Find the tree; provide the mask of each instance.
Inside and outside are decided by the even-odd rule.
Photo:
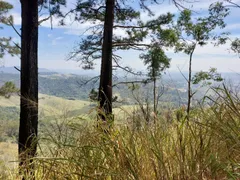
[[[154,44],[162,45],[161,35],[166,33],[166,28],[161,26],[167,25],[172,21],[173,15],[169,13],[162,15],[144,23],[140,18],[140,10],[143,9],[148,11],[150,16],[152,13],[145,4],[146,0],[137,0],[135,1],[141,5],[138,9],[131,7],[132,3],[126,0],[122,0],[108,1],[104,2],[99,0],[95,1],[89,0],[84,1],[78,1],[76,8],[71,10],[70,13],[75,13],[75,20],[76,20],[82,23],[87,21],[93,23],[93,27],[89,28],[90,34],[80,42],[78,47],[71,53],[69,59],[74,59],[81,62],[83,69],[92,69],[94,66],[94,61],[101,58],[101,70],[99,90],[99,98],[100,104],[99,108],[101,113],[100,115],[103,120],[106,120],[107,115],[112,120],[112,70],[118,68],[119,68],[135,75],[141,74],[141,72],[133,72],[132,68],[120,64],[121,57],[117,54],[117,50],[137,50],[141,51],[149,48]],[[124,36],[113,34],[113,30],[119,30],[123,31]],[[150,43],[146,43],[143,41],[149,38],[153,41]]]
[[[50,14],[49,17],[55,14],[61,14],[60,9],[60,5],[65,5],[65,0],[45,0],[41,1],[35,0],[20,0],[21,4],[21,15],[22,19],[21,36],[21,70],[20,105],[20,120],[18,149],[19,157],[20,173],[28,173],[32,174],[33,169],[32,158],[36,155],[37,147],[38,123],[38,27],[40,23],[44,21],[50,18],[43,19],[39,21],[38,13],[39,11],[38,7],[40,6],[40,10],[44,8],[48,9]]]
[[[13,82],[6,82],[0,89],[0,96],[4,96],[6,98],[10,98],[13,93],[17,93],[19,90],[15,85]]]
[[[38,0],[21,0],[21,15],[22,19],[21,36],[21,70],[20,105],[20,116],[19,139],[19,147],[18,151],[19,153],[20,167],[20,171],[26,171],[31,173],[31,170],[33,170],[32,162],[32,158],[36,155],[37,145],[38,123]]]
[[[113,119],[112,114],[112,51],[113,41],[112,42],[113,35],[113,30],[114,12],[115,0],[106,0],[106,10],[104,20],[104,31],[103,35],[102,52],[101,70],[100,79],[99,91],[98,100],[100,104],[99,108],[101,112],[99,114],[102,120],[111,120]]]
[[[167,57],[164,52],[163,49],[157,46],[158,47],[154,47],[147,52],[149,53],[141,55],[141,59],[143,59],[145,65],[148,65],[148,75],[149,77],[153,82],[154,107],[154,113],[157,114],[157,108],[158,100],[157,96],[156,85],[157,79],[166,68],[169,68],[170,64],[170,58]]]
[[[180,42],[177,46],[176,49],[178,51],[182,51],[188,55],[189,55],[189,71],[188,78],[184,78],[187,80],[188,86],[188,95],[187,112],[189,118],[189,116],[191,105],[191,101],[194,94],[191,87],[192,81],[192,65],[193,55],[198,45],[199,46],[203,46],[207,44],[209,40],[215,40],[220,39],[222,34],[226,34],[224,33],[223,33],[219,35],[213,33],[214,31],[217,27],[222,28],[226,27],[225,26],[224,19],[229,13],[228,9],[222,6],[222,3],[215,3],[217,4],[212,4],[209,9],[209,14],[207,17],[203,18],[198,18],[195,20],[192,19],[192,12],[189,10],[185,10],[181,12],[179,17],[177,21],[177,27],[181,41]]]

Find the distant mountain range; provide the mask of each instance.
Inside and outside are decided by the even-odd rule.
[[[89,100],[89,92],[93,89],[98,89],[98,82],[93,82],[85,83],[94,76],[86,72],[90,72],[79,69],[79,73],[75,73],[75,71],[67,70],[64,72],[46,69],[44,68],[39,68],[39,93],[45,94],[53,96],[62,97],[68,99]],[[161,98],[162,102],[177,104],[186,104],[187,94],[186,92],[187,88],[187,83],[180,72],[167,72],[158,82],[158,86],[163,88],[164,94]],[[0,88],[6,81],[11,81],[15,83],[19,88],[20,84],[20,76],[19,71],[12,67],[0,67]],[[128,104],[132,104],[135,102],[132,98],[131,93],[131,87],[129,90],[129,85],[124,84],[120,84],[115,86],[113,91],[120,99],[124,99],[124,103]],[[222,76],[226,79],[226,83],[230,82],[235,87],[240,84],[240,75],[236,73],[222,73]],[[141,80],[145,77],[130,77],[132,76],[125,77],[118,74],[118,78],[114,77],[114,84],[121,82]],[[145,85],[141,85],[140,91],[146,95],[152,96],[151,89],[152,91],[152,83]],[[206,92],[204,88],[198,94],[196,98],[201,99]],[[184,76],[188,77],[187,76],[187,72],[183,72]],[[85,72],[85,74],[80,74],[80,72]]]
[[[54,69],[52,70],[44,68],[40,68],[38,70],[40,75],[41,74],[70,74],[81,75],[96,76],[98,74],[97,71],[91,71],[80,69],[82,68],[76,69]],[[8,73],[13,74],[17,74],[21,73],[16,69],[20,69],[20,67],[0,67],[0,73]]]
[[[99,75],[99,74],[96,70],[92,71],[84,70],[80,68],[78,69],[53,69],[39,68],[39,74],[42,75],[43,75],[64,74],[62,75],[68,74],[85,76],[89,76],[91,77]],[[170,79],[174,81],[178,80],[179,79],[184,80],[183,75],[186,77],[188,77],[188,72],[182,72],[182,74],[179,72],[173,71],[175,72],[171,72],[163,74],[163,78],[166,79]],[[234,83],[239,82],[240,82],[240,75],[239,73],[231,72],[223,72],[225,73],[221,73],[223,78],[227,80],[234,81]],[[16,69],[20,69],[20,67],[0,67],[0,75],[1,77],[1,73],[17,74],[21,73]],[[121,76],[121,73],[119,73],[117,74]],[[131,79],[131,76],[130,77]]]
[[[16,69],[20,69],[20,67],[15,67],[17,68],[13,67],[0,67],[0,73],[4,73],[19,74],[20,72]],[[39,68],[39,73],[56,73],[58,72],[54,72],[50,70],[43,68]]]

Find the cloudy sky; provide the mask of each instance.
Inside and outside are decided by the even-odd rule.
[[[39,29],[39,67],[50,69],[70,69],[84,71],[79,67],[79,63],[72,61],[66,61],[67,56],[80,40],[83,33],[91,24],[89,23],[81,24],[74,22],[69,17],[67,21],[67,26],[58,26],[58,22],[53,20],[53,28],[52,30],[50,21],[43,22]],[[221,72],[240,72],[240,57],[229,50],[229,43],[223,46],[217,47],[213,47],[210,43],[204,47],[198,47],[193,58],[193,71],[207,70],[211,67],[216,67]],[[239,15],[240,8],[231,8],[231,14],[226,18],[227,26],[225,30],[230,32],[232,38],[239,37],[240,33],[239,31],[240,25]],[[127,51],[118,53],[123,57],[120,63],[134,67],[135,70],[144,70],[145,68],[139,57],[139,53],[135,51]],[[170,71],[178,71],[179,68],[183,71],[187,71],[188,67],[188,57],[185,55],[180,53],[176,54],[171,50],[166,54],[172,59]],[[169,12],[173,13],[177,16],[179,14],[179,10],[172,4],[170,0],[165,0],[164,3],[157,5],[150,5],[150,8],[154,11],[156,16]],[[195,12],[195,16],[201,15],[202,12],[206,11],[211,3],[215,2],[215,0],[199,0],[194,3],[185,3],[184,6],[193,9]],[[21,20],[20,13],[21,15],[20,0],[4,0],[14,5],[14,9],[9,12],[14,16],[14,22],[16,29],[20,30]],[[16,34],[11,27],[6,27],[5,25],[4,30],[0,30],[1,36],[11,36],[15,42],[20,42],[20,38]],[[2,63],[6,66],[19,66],[20,62],[19,57],[15,57],[5,56]],[[148,14],[143,12],[141,16],[143,20],[149,19]],[[68,5],[73,6],[75,0],[68,0]],[[95,71],[99,71],[99,61],[96,66]],[[40,19],[47,16],[44,14],[40,14]],[[121,34],[122,32],[116,29],[115,33]],[[240,4],[240,0],[233,1]]]

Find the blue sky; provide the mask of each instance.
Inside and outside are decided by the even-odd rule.
[[[75,45],[80,41],[80,36],[88,26],[92,25],[90,23],[80,24],[76,22],[72,22],[71,17],[65,21],[67,21],[67,26],[59,28],[57,20],[53,19],[53,29],[50,28],[50,21],[44,22],[39,29],[39,67],[50,69],[70,69],[84,71],[79,67],[79,63],[72,61],[66,61],[67,56]],[[201,47],[197,48],[193,58],[193,71],[207,70],[211,67],[216,67],[221,72],[240,72],[240,60],[238,56],[229,50],[229,42],[225,45],[220,47],[214,47],[210,44],[209,44],[202,48]],[[139,53],[135,51],[126,51],[117,53],[123,57],[120,63],[134,67],[135,70],[144,70],[145,68],[139,57]],[[240,33],[239,31],[240,27],[239,13],[240,9],[231,9],[231,15],[226,19],[227,25],[226,30],[231,32],[231,38],[239,37]],[[176,54],[171,50],[166,54],[172,59],[170,71],[178,71],[178,68],[186,72],[188,68],[188,57],[182,53]],[[150,8],[155,12],[156,16],[168,12],[178,15],[179,11],[169,0],[165,0],[164,4],[154,5],[150,5]],[[191,4],[187,3],[183,6],[191,8],[197,12],[196,16],[200,15],[207,10],[208,6],[216,0],[199,0],[198,2]],[[14,5],[14,9],[10,12],[14,17],[14,23],[17,29],[20,29],[21,22],[20,1],[18,0],[5,0]],[[15,57],[5,56],[2,63],[6,66],[19,66],[20,62],[19,57]],[[4,30],[1,30],[1,36],[12,36],[15,42],[20,42],[20,38],[16,34],[11,27],[4,27]],[[145,20],[149,19],[146,13],[142,13],[141,18]],[[69,0],[68,3],[70,6],[74,4],[74,0]],[[95,71],[99,71],[99,61],[96,66]],[[121,34],[121,31],[117,30],[115,33]],[[42,14],[40,18],[44,18],[46,15]],[[240,0],[233,1],[240,4]]]

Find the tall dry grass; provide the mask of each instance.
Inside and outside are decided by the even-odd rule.
[[[97,127],[92,123],[88,123],[82,119],[76,119],[60,121],[45,130],[45,135],[40,139],[39,156],[34,160],[36,169],[35,174],[36,179],[87,179],[126,180],[131,179],[147,180],[160,179],[165,180],[177,179],[186,180],[213,179],[217,180],[226,179],[240,179],[240,100],[237,93],[232,92],[224,86],[221,88],[213,89],[215,96],[206,98],[211,105],[196,108],[191,111],[189,122],[187,119],[184,109],[179,109],[171,112],[167,117],[163,114],[158,117],[156,124],[146,123],[141,123],[136,126],[134,122],[123,125],[113,126],[106,132],[101,129],[109,127],[102,125]],[[139,119],[140,122],[145,122],[145,119]]]

